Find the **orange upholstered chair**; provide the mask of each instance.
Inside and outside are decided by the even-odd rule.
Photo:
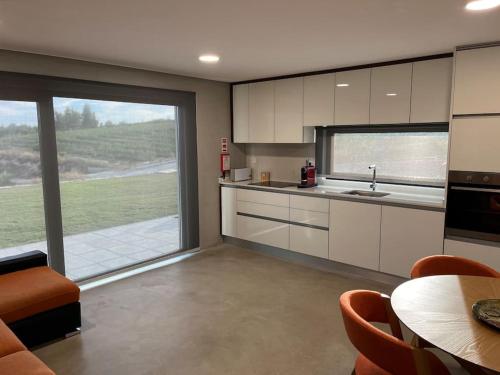
[[[346,331],[351,342],[360,353],[356,361],[353,373],[357,375],[398,375],[402,374],[409,375],[450,375],[448,369],[433,353],[412,346],[403,341],[400,325],[398,320],[390,306],[389,297],[373,291],[357,290],[344,293],[340,298],[340,306]],[[392,328],[393,336],[373,326],[370,322],[388,323]]]
[[[469,259],[461,257],[446,255],[436,255],[427,257],[421,259],[414,264],[411,271],[411,279],[427,276],[444,275],[467,275],[471,276],[500,277],[500,273],[485,265]]]

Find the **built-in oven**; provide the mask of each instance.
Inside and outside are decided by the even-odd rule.
[[[445,227],[445,233],[447,237],[458,236],[458,237],[500,242],[500,173],[471,172],[457,171],[450,171],[448,181],[447,204]]]

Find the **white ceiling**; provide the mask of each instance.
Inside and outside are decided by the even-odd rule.
[[[208,0],[0,0],[0,48],[87,60],[226,81],[235,81],[410,57],[451,51],[457,45],[500,40],[500,7],[488,12],[472,13],[464,10],[464,0]],[[218,53],[222,59],[218,65],[204,65],[197,61],[198,55],[207,52]]]

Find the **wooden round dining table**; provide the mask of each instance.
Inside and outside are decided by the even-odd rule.
[[[447,352],[469,366],[490,371],[484,373],[500,372],[500,330],[490,327],[474,318],[472,311],[472,306],[476,301],[484,299],[500,299],[500,278],[468,276],[430,276],[407,281],[396,288],[391,297],[391,304],[394,311],[402,323],[418,336],[436,347]]]

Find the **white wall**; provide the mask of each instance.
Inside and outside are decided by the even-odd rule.
[[[246,158],[247,166],[252,168],[254,179],[259,179],[260,171],[271,171],[271,180],[294,181],[299,182],[300,178],[300,168],[305,165],[305,159],[315,159],[315,144],[246,144]]]
[[[204,248],[220,242],[219,215],[219,188],[217,180],[219,172],[220,137],[230,137],[230,84],[161,73],[122,67],[40,55],[0,50],[0,71],[18,72],[115,83],[178,90],[191,91],[196,93],[196,109],[198,157],[199,208],[200,216],[200,247]],[[232,166],[240,167],[245,165],[244,146],[231,145]]]

